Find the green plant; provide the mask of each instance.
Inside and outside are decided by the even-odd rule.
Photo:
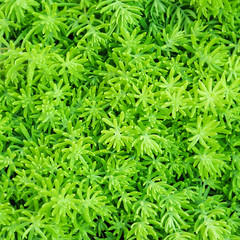
[[[70,240],[113,239],[146,240],[150,239],[177,240],[239,240],[240,224],[240,155],[239,147],[240,119],[239,55],[240,2],[236,0],[133,0],[81,0],[0,0],[0,239],[8,240],[35,239],[66,239]]]

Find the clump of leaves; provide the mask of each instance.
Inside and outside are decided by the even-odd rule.
[[[115,239],[212,240],[239,239],[240,225],[240,142],[239,138],[240,128],[239,48],[240,4],[238,0],[141,0],[137,1],[123,0],[84,0],[79,2],[74,0],[15,0],[0,0],[0,239],[14,240],[19,239]]]

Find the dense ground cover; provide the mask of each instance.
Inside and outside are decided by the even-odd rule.
[[[239,150],[240,94],[240,0],[140,0],[136,1],[122,0],[61,0],[0,0],[0,239],[7,240],[30,239],[84,239],[135,239],[140,240],[153,239],[176,240],[240,240],[240,189],[240,155]]]

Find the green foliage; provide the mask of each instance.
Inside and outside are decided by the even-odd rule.
[[[196,153],[197,154],[193,157],[195,161],[194,160],[193,166],[198,166],[200,176],[207,179],[209,178],[209,174],[212,178],[216,178],[216,176],[221,176],[221,171],[225,172],[225,168],[227,168],[227,163],[225,162],[231,160],[227,158],[224,154],[220,154],[216,153],[216,150],[206,149],[205,147],[205,149],[201,151],[196,148],[194,148],[194,150]]]
[[[143,10],[140,6],[139,2],[135,1],[123,0],[117,1],[109,0],[108,0],[100,2],[97,6],[97,9],[101,9],[99,12],[105,16],[110,15],[110,19],[108,20],[110,24],[110,31],[112,32],[116,27],[116,31],[118,32],[120,28],[128,28],[130,24],[131,25],[139,25],[139,20],[141,17],[141,11]]]
[[[41,239],[89,240],[112,239],[146,240],[150,239],[177,240],[240,240],[240,142],[239,137],[240,125],[240,47],[240,2],[236,0],[103,0],[0,0],[0,240]]]
[[[111,127],[109,130],[102,130],[102,135],[100,139],[99,138],[99,142],[104,142],[104,144],[107,144],[108,143],[107,149],[109,149],[112,147],[118,151],[119,152],[121,148],[121,147],[126,146],[129,150],[131,146],[131,142],[133,138],[127,134],[132,128],[132,126],[125,126],[121,127],[122,123],[123,125],[124,117],[124,113],[122,112],[120,113],[119,122],[110,112],[110,116],[112,120],[113,118],[113,122],[112,122],[108,119],[104,118],[102,119],[107,125]]]
[[[194,6],[197,10],[198,13],[201,17],[202,13],[205,17],[209,18],[212,14],[215,18],[218,14],[222,14],[222,10],[224,12],[231,12],[232,8],[233,4],[234,6],[234,1],[225,0],[218,0],[213,3],[212,1],[208,0],[191,0],[190,4]]]
[[[219,147],[219,143],[218,142],[215,138],[223,138],[224,136],[219,134],[219,133],[223,133],[227,134],[231,132],[225,130],[225,126],[221,126],[220,123],[215,120],[212,116],[208,116],[204,115],[203,118],[200,115],[197,119],[197,123],[193,125],[197,127],[191,127],[193,126],[192,122],[185,127],[187,131],[194,135],[187,140],[191,142],[188,147],[189,150],[199,142],[201,145],[207,149],[211,146],[214,147],[218,148]]]

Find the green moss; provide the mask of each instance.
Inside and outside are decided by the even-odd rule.
[[[65,239],[69,240],[112,239],[215,240],[240,239],[240,142],[239,138],[240,110],[240,58],[239,54],[240,2],[227,0],[140,0],[136,1],[124,0],[80,0],[0,0],[0,239],[8,240],[33,239]]]

